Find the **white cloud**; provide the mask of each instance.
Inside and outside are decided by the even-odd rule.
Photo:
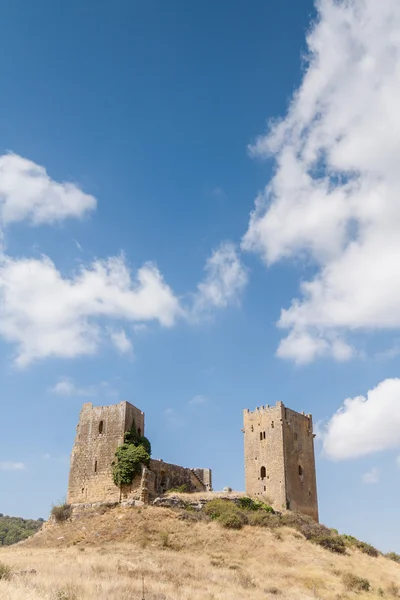
[[[378,483],[380,477],[378,469],[374,467],[369,471],[364,474],[362,478],[363,483],[368,484],[374,484]]]
[[[127,337],[126,332],[122,329],[117,329],[107,328],[110,338],[113,344],[121,354],[131,354],[133,351],[133,346],[131,340]]]
[[[281,121],[271,124],[266,135],[260,137],[251,148],[253,155],[271,155],[276,161],[275,173],[265,191],[258,196],[242,246],[245,250],[259,252],[268,265],[284,259],[297,259],[304,257],[315,265],[316,275],[301,285],[301,297],[294,300],[289,308],[282,311],[279,324],[290,332],[277,351],[280,356],[302,362],[329,354],[339,360],[347,360],[357,353],[346,340],[346,335],[357,330],[396,329],[400,328],[400,270],[398,266],[400,251],[400,171],[398,167],[400,152],[400,115],[398,108],[400,93],[400,5],[397,0],[350,0],[344,3],[333,0],[317,0],[319,19],[308,35],[308,64],[300,87],[294,95],[286,116]]]
[[[208,402],[208,398],[206,396],[202,395],[197,395],[195,396],[189,400],[188,404],[191,405],[202,405]]]
[[[0,335],[7,341],[15,344],[17,348],[16,365],[24,366],[37,359],[53,356],[69,358],[81,355],[93,354],[98,348],[103,330],[99,322],[100,318],[116,319],[136,322],[156,320],[163,326],[171,326],[182,312],[178,301],[156,267],[149,263],[141,267],[133,277],[123,257],[113,257],[103,261],[96,261],[87,267],[82,266],[76,274],[69,278],[62,275],[48,257],[37,259],[13,259],[3,255],[0,259]]]
[[[49,389],[50,392],[58,395],[67,396],[93,396],[95,393],[95,386],[81,387],[77,387],[72,379],[67,377],[61,377],[53,387]]]
[[[373,390],[369,390],[366,397],[360,396],[345,399],[342,406],[332,417],[327,424],[323,437],[323,451],[329,457],[335,459],[344,459],[355,458],[368,455],[376,452],[400,447],[400,378],[382,380]]]
[[[54,385],[48,389],[50,393],[63,396],[100,396],[104,395],[114,397],[118,396],[118,393],[106,380],[99,383],[85,386],[77,386],[71,377],[61,377]]]
[[[225,308],[230,304],[234,304],[239,302],[241,294],[248,281],[248,276],[247,271],[240,258],[234,244],[230,242],[224,242],[212,253],[211,257],[207,260],[205,268],[207,274],[203,282],[198,285],[198,291],[195,297],[193,310],[195,315],[199,315],[213,308]]]
[[[96,209],[96,199],[92,196],[81,191],[77,185],[65,182],[59,183],[51,179],[48,175],[45,168],[29,160],[15,154],[0,155],[0,222],[4,225],[14,222],[27,220],[36,225],[47,223],[54,223],[69,217],[81,218],[88,212]]]
[[[5,471],[20,470],[24,470],[26,465],[22,462],[4,461],[0,461],[0,470]]]

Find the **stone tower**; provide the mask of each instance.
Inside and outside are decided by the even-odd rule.
[[[72,451],[67,500],[69,504],[90,503],[101,501],[118,502],[120,498],[120,489],[114,485],[112,477],[112,463],[115,457],[115,450],[123,443],[125,432],[130,429],[134,421],[139,434],[144,435],[144,413],[126,401],[116,405],[95,407],[90,403],[84,404],[81,410],[74,446]]]
[[[311,414],[301,414],[285,407],[282,402],[277,402],[276,406],[259,407],[253,412],[244,409],[244,444],[246,493],[252,496],[269,498],[276,508],[286,508],[299,511],[310,516],[318,523],[318,510],[313,428]]]

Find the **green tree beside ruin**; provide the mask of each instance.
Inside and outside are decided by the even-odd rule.
[[[115,455],[115,460],[112,464],[113,468],[113,479],[115,484],[119,487],[123,485],[130,485],[135,477],[140,474],[143,466],[149,466],[151,451],[151,445],[149,440],[144,436],[138,434],[136,428],[135,421],[132,426],[125,434],[123,444],[117,448]]]

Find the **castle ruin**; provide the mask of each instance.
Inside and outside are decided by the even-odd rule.
[[[192,469],[151,459],[148,467],[143,467],[141,474],[134,478],[130,485],[115,486],[112,473],[116,450],[124,443],[125,434],[134,425],[139,436],[145,434],[145,414],[127,401],[116,405],[95,407],[89,402],[82,407],[71,459],[67,502],[72,505],[100,503],[137,502],[148,503],[169,489],[184,486],[188,492],[206,492],[212,490],[212,473],[210,469]],[[285,407],[282,402],[277,402],[276,406],[261,406],[252,412],[247,409],[243,411],[244,429],[245,482],[247,495],[269,502],[276,508],[295,510],[308,515],[318,522],[318,511],[312,418],[310,414],[298,413]]]
[[[285,407],[282,402],[277,402],[276,406],[261,406],[252,412],[247,409],[243,411],[244,435],[245,475],[246,493],[250,496],[268,499],[277,508],[294,510],[308,515],[318,522],[318,510],[314,448],[314,438],[311,414],[298,413]]]
[[[145,414],[127,401],[116,405],[95,407],[90,403],[83,404],[71,458],[67,502],[71,504],[90,504],[100,502],[138,501],[146,503],[171,488],[185,485],[187,490],[200,492],[212,490],[212,475],[210,469],[192,469],[166,463],[164,461],[151,459],[148,468],[144,467],[141,474],[133,480],[131,484],[119,487],[114,484],[112,473],[112,466],[117,448],[124,443],[124,435],[134,424],[139,435],[145,435]]]

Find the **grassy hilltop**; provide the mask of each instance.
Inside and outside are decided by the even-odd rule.
[[[141,508],[119,507],[91,509],[73,519],[47,524],[34,536],[16,547],[0,548],[0,600],[187,600],[256,600],[277,598],[291,600],[346,600],[386,598],[390,600],[400,597],[400,557],[393,555],[389,558],[382,555],[372,547],[313,523],[308,519],[289,512],[281,516],[272,513],[264,507],[248,505],[243,500],[240,506],[215,499],[198,513],[189,506],[173,509],[150,506]],[[143,579],[145,590],[142,596]]]

